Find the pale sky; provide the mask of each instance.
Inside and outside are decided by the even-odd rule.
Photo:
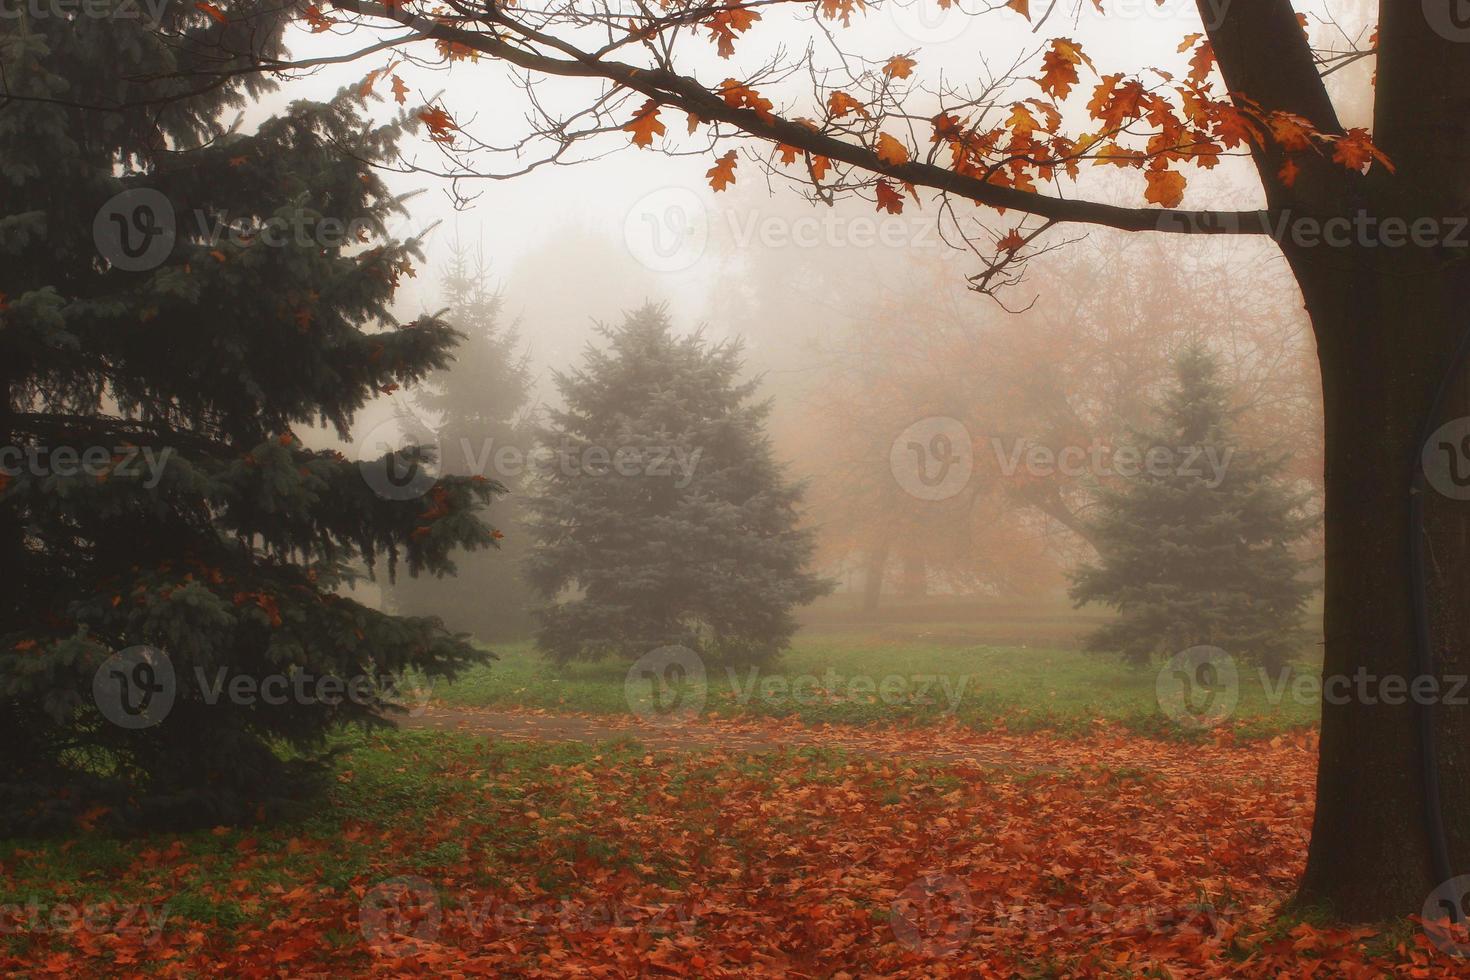
[[[405,232],[442,221],[429,242],[429,261],[399,294],[401,316],[439,308],[438,273],[452,240],[481,245],[520,323],[539,370],[566,366],[589,336],[592,319],[616,319],[620,311],[648,299],[667,301],[680,324],[708,323],[712,334],[745,333],[759,349],[849,316],[844,304],[862,286],[904,278],[906,257],[913,248],[943,248],[934,232],[934,211],[908,208],[903,216],[876,215],[870,202],[852,201],[832,211],[806,204],[788,187],[769,194],[763,174],[743,159],[735,189],[716,194],[705,178],[711,155],[674,157],[626,146],[626,134],[610,134],[593,149],[620,151],[579,166],[546,168],[511,180],[462,182],[461,190],[480,194],[467,212],[450,207],[443,180],[422,174],[389,175],[395,190],[423,188]],[[976,17],[938,9],[937,0],[913,0],[858,16],[851,28],[835,32],[846,50],[879,60],[908,52],[920,62],[916,75],[955,83],[1006,70],[1021,51],[1036,51],[1047,38],[1064,34],[1080,42],[1101,73],[1157,66],[1181,74],[1188,55],[1175,51],[1183,37],[1202,29],[1194,0],[1109,0],[1110,15],[1100,17],[1086,0],[1069,16],[1070,0],[1061,0],[1051,22],[1035,35],[1023,19],[1005,10]],[[411,87],[410,108],[437,92],[462,128],[486,139],[518,132],[526,109],[523,94],[507,83],[506,66],[487,58],[438,72],[407,65],[399,73]],[[811,28],[769,11],[766,20],[741,39],[734,58],[723,62],[703,37],[685,37],[683,69],[712,84],[787,50],[801,51]],[[811,309],[789,326],[742,322],[742,290],[752,288],[746,273],[755,268],[783,270],[787,289],[801,293],[806,269],[821,269],[821,288],[808,291]],[[1227,161],[1211,175],[1191,170],[1186,206],[1256,207],[1260,192],[1242,161]],[[387,62],[380,54],[289,83],[247,116],[247,129],[259,115],[297,98],[323,98]],[[1087,172],[1081,185],[1064,192],[1140,206],[1143,175]],[[361,48],[373,37],[366,31],[337,38],[294,28],[288,42],[297,58]],[[553,104],[578,105],[596,85],[556,80],[543,89]],[[442,164],[438,150],[422,138],[405,142],[403,152],[425,166]],[[753,359],[764,369],[778,369],[790,360],[784,350],[760,350]],[[766,93],[783,109],[810,93],[799,86]],[[1298,3],[1313,19],[1314,36],[1325,38],[1331,29],[1319,24],[1323,3]],[[1038,95],[1034,85],[1023,82],[1011,90],[1013,99]],[[1342,72],[1341,85],[1363,87],[1364,73]],[[666,111],[670,136],[683,136],[683,120]],[[1340,17],[1363,5],[1361,0],[1333,3]],[[1080,88],[1088,92],[1096,78],[1084,68]],[[956,255],[957,278],[968,268],[963,256]],[[1024,74],[1035,74],[1038,57],[1026,61]],[[817,61],[830,64],[834,56],[818,50]],[[363,419],[369,424],[381,415],[376,406]],[[1008,231],[1009,216],[989,226]],[[976,296],[977,316],[989,302]],[[1192,239],[1180,248],[1209,247]]]

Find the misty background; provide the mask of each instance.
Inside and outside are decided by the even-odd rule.
[[[950,219],[918,206],[890,216],[857,199],[814,204],[743,159],[736,185],[716,194],[705,177],[708,156],[639,151],[613,133],[593,158],[572,166],[550,165],[503,180],[460,176],[426,138],[405,139],[405,172],[385,175],[410,211],[390,229],[397,237],[423,236],[425,260],[398,292],[396,311],[403,321],[446,307],[443,276],[456,252],[473,256],[502,298],[501,327],[515,325],[531,382],[530,413],[557,402],[551,374],[576,366],[597,328],[648,302],[666,304],[677,329],[743,340],[747,366],[773,404],[770,433],[789,475],[808,482],[806,519],[819,529],[821,570],[839,579],[838,603],[873,604],[873,594],[1062,597],[1066,571],[1090,550],[1075,530],[1096,480],[1028,480],[998,471],[1016,440],[1064,445],[1115,444],[1166,383],[1172,354],[1198,340],[1222,359],[1248,447],[1291,454],[1291,475],[1305,486],[1321,489],[1320,398],[1313,343],[1299,296],[1275,244],[1260,238],[1131,234],[1095,228],[1056,237],[1069,244],[1032,262],[1026,280],[995,300],[969,292],[965,278],[979,267]],[[917,2],[856,20],[843,41],[866,52],[915,50],[973,72],[977,60],[999,73],[1041,44],[1020,18],[987,20],[923,9]],[[908,425],[933,417],[959,418],[968,430],[975,469],[960,503],[942,507],[878,491],[893,483],[888,450]],[[1080,3],[1067,28],[1100,65],[1138,63],[1198,28],[1194,0],[1134,0],[1102,16]],[[518,93],[506,67],[485,60],[418,74],[441,90],[410,93],[405,110],[440,98],[463,128],[493,131],[497,119],[514,128]],[[1192,184],[1183,206],[1246,209],[1263,205],[1248,160],[1224,156],[1216,174]],[[243,128],[297,98],[318,99],[363,82],[361,63],[323,66],[293,78],[244,113]],[[1371,3],[1298,3],[1318,44],[1362,42],[1372,23]],[[353,427],[359,450],[410,430],[392,421],[416,413],[412,391],[398,391],[367,406]],[[1370,68],[1356,62],[1328,77],[1345,126],[1369,124]],[[1141,172],[1085,167],[1079,194],[1127,205],[1140,194]],[[296,29],[290,45],[297,59],[337,55],[365,43]],[[814,40],[795,21],[779,42],[757,34],[768,50],[741,50],[753,61]],[[738,73],[711,48],[699,77]],[[384,120],[400,111],[379,81],[371,87]],[[336,445],[330,431],[299,433],[312,446]],[[1005,231],[1008,218],[985,213],[984,226]],[[358,593],[380,602],[381,582]],[[407,170],[444,167],[444,179]]]

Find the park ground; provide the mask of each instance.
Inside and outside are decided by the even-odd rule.
[[[0,844],[0,972],[22,976],[117,975],[283,977],[363,975],[799,977],[1470,977],[1470,960],[1447,955],[1413,920],[1345,930],[1289,903],[1310,832],[1316,735],[1310,682],[1278,689],[1242,668],[1238,705],[1220,728],[1183,726],[1159,709],[1155,669],[1135,670],[1074,648],[1085,620],[1012,604],[1003,615],[955,609],[954,618],[812,619],[781,664],[757,674],[709,672],[701,717],[678,725],[629,703],[626,664],[549,667],[524,644],[495,644],[500,660],[413,704],[398,730],[342,732],[332,788],[307,812],[267,826],[121,839],[80,827],[64,838]],[[1298,676],[1313,677],[1311,646],[1304,647]]]

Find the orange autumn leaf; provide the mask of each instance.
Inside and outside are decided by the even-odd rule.
[[[880,179],[875,186],[877,210],[886,211],[890,214],[900,214],[903,209],[903,200],[901,194],[886,180]]]
[[[227,23],[229,18],[215,5],[204,0],[200,0],[194,4],[195,8],[203,12],[218,23]]]
[[[1191,69],[1187,79],[1197,84],[1204,83],[1215,63],[1215,57],[1212,43],[1206,39],[1201,42],[1189,62]]]
[[[1094,161],[1094,166],[1112,165],[1121,168],[1135,168],[1141,166],[1145,158],[1141,152],[1127,149],[1115,143],[1107,143],[1098,147],[1092,154]]]
[[[1177,208],[1182,201],[1187,181],[1183,174],[1176,171],[1157,169],[1146,171],[1147,187],[1145,195],[1146,200],[1166,208]]]
[[[1300,168],[1293,158],[1288,157],[1279,170],[1277,175],[1283,186],[1290,188],[1294,186],[1300,173]]]
[[[716,191],[722,191],[735,182],[735,168],[737,160],[736,151],[730,150],[717,159],[716,164],[705,173],[709,179],[711,187]]]
[[[823,16],[830,20],[841,19],[843,26],[851,26],[851,18],[857,7],[861,5],[864,0],[821,0],[821,5]]]
[[[666,126],[658,119],[659,105],[655,99],[648,99],[636,113],[631,121],[623,126],[622,130],[633,135],[632,143],[642,149],[652,145],[655,135],[665,135]]]
[[[1008,234],[997,241],[997,252],[1005,251],[1003,252],[1014,253],[1026,244],[1020,233],[1020,229],[1016,228],[1011,230]]]
[[[1312,138],[1317,128],[1306,118],[1296,114],[1283,111],[1278,111],[1271,114],[1268,123],[1272,135],[1282,149],[1293,152],[1309,149],[1312,145]]]
[[[727,78],[716,91],[730,107],[752,109],[765,122],[771,122],[774,118],[772,111],[773,105],[771,101],[762,96],[751,87],[732,78]]]
[[[1025,105],[1018,103],[1013,108],[1012,114],[1007,119],[1006,126],[1019,135],[1028,136],[1038,128],[1037,120]]]
[[[391,90],[397,103],[401,105],[406,102],[408,87],[398,76],[394,75],[392,78]]]
[[[893,56],[886,64],[883,70],[884,75],[891,78],[907,78],[911,76],[913,68],[917,65],[916,60],[905,56]]]
[[[962,129],[961,121],[959,117],[949,113],[940,113],[931,120],[935,135],[931,136],[931,142],[938,142],[942,140],[955,140],[960,137]]]
[[[371,94],[377,79],[386,69],[380,68],[372,71],[367,74],[358,85],[357,90],[359,96],[365,97]]]
[[[851,113],[855,113],[865,118],[871,116],[862,103],[846,93],[841,91],[835,91],[830,94],[827,103],[829,111],[834,118],[842,118]]]
[[[1020,14],[1029,21],[1031,19],[1029,11],[1029,0],[1006,0],[1006,6]]]
[[[451,62],[462,60],[468,60],[476,63],[479,59],[479,51],[462,43],[441,38],[436,40],[435,47],[440,56]]]
[[[1037,80],[1042,90],[1055,99],[1065,99],[1079,79],[1078,65],[1085,64],[1092,69],[1092,62],[1082,51],[1081,46],[1067,38],[1056,38],[1051,41],[1050,48],[1043,57],[1043,72]]]
[[[312,33],[320,33],[330,29],[334,21],[324,15],[318,5],[312,4],[306,8],[303,15],[310,27]]]
[[[894,137],[886,133],[880,133],[875,145],[875,151],[880,161],[889,166],[898,166],[908,162],[909,158],[908,151],[904,144]]]
[[[705,25],[710,32],[710,39],[716,41],[718,54],[723,58],[730,58],[734,52],[734,43],[736,36],[749,30],[756,20],[760,20],[760,14],[741,6],[735,5],[716,13]]]
[[[1352,128],[1333,142],[1333,161],[1348,169],[1366,173],[1374,161],[1381,162],[1391,173],[1395,169],[1389,158],[1377,148],[1367,130],[1362,128]]]
[[[452,143],[454,139],[454,133],[458,128],[450,116],[444,109],[437,107],[427,107],[418,113],[418,117],[426,126],[429,130],[431,139],[435,142],[442,143]]]

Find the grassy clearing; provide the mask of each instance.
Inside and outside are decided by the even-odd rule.
[[[958,631],[960,623],[938,640],[923,635],[939,628],[927,627],[909,636],[887,631],[804,631],[777,665],[759,670],[714,668],[707,673],[706,711],[725,717],[757,716],[796,717],[808,724],[922,723],[950,716],[974,729],[1087,731],[1095,719],[1108,719],[1138,732],[1168,737],[1196,734],[1174,724],[1158,707],[1156,685],[1158,668],[1134,669],[1110,657],[1062,648],[970,644]],[[537,655],[528,642],[495,647],[501,659],[433,692],[438,699],[456,705],[532,708],[619,715],[631,712],[625,689],[629,666],[615,661],[557,667]],[[1252,666],[1240,665],[1239,702],[1232,718],[1241,737],[1265,736],[1314,724],[1318,718],[1317,683],[1319,668],[1308,663],[1296,666],[1299,679],[1276,691]]]
[[[344,753],[333,789],[284,823],[261,829],[230,828],[126,838],[87,833],[63,840],[0,840],[0,953],[30,960],[89,936],[86,929],[59,929],[50,926],[53,909],[92,910],[108,928],[148,950],[224,948],[298,909],[307,891],[326,918],[333,902],[357,903],[355,887],[397,875],[436,875],[467,860],[467,839],[485,861],[476,883],[487,886],[505,883],[495,869],[515,855],[532,850],[554,825],[522,818],[505,820],[507,812],[521,813],[548,768],[586,763],[594,758],[617,766],[642,756],[636,745],[495,744],[450,733],[350,731],[334,739]],[[329,948],[361,944],[351,915],[324,932]],[[432,832],[438,821],[448,818],[464,840]]]
[[[0,843],[0,906],[83,909],[140,907],[162,926],[154,937],[28,927],[0,929],[0,972],[37,964],[63,975],[345,975],[453,970],[472,975],[561,976],[574,966],[640,976],[677,967],[711,976],[826,974],[940,975],[942,967],[984,975],[1155,975],[1198,965],[1199,906],[1240,926],[1238,939],[1210,954],[1212,974],[1264,976],[1339,954],[1362,958],[1358,937],[1324,940],[1304,952],[1288,927],[1273,927],[1267,909],[1288,895],[1300,856],[1292,834],[1262,834],[1257,820],[1304,829],[1311,813],[1305,797],[1285,791],[1309,778],[1309,757],[1291,747],[1206,760],[1184,777],[1068,763],[1055,772],[1027,774],[808,749],[747,755],[690,752],[650,754],[631,740],[598,744],[499,743],[452,733],[417,731],[343,735],[339,774],[328,796],[291,822],[264,828],[116,839],[86,833],[67,840]],[[376,946],[363,914],[377,888],[409,876],[429,888],[436,906],[431,950]],[[895,901],[940,868],[969,889],[957,911],[974,926],[953,949],[893,924]],[[1136,942],[1139,921],[1160,929],[1147,945]],[[1070,923],[1043,937],[1037,923]],[[1276,772],[1272,786],[1244,776]],[[1181,813],[1216,815],[1208,822],[1181,819]],[[1386,968],[1403,954],[1383,946]]]

